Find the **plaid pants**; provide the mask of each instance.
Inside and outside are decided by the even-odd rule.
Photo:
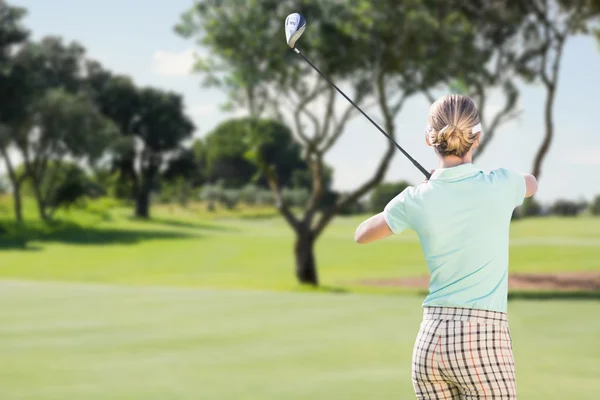
[[[506,314],[498,312],[479,310],[437,307],[425,307],[423,321],[414,347],[412,367],[412,380],[417,399],[516,399],[516,381],[511,339]]]

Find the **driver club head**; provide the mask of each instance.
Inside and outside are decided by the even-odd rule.
[[[306,25],[306,21],[303,16],[298,13],[293,13],[288,15],[285,21],[285,25],[286,41],[290,48],[294,49],[297,41],[303,33],[305,29]]]

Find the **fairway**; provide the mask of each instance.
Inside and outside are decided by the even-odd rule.
[[[158,288],[3,281],[0,285],[0,398],[13,400],[196,399],[276,400],[283,399],[409,399],[413,396],[410,378],[410,361],[412,346],[420,321],[420,299],[415,297],[199,290],[188,288]],[[590,317],[598,314],[598,302],[554,302],[520,301],[510,303],[510,319],[516,358],[520,399],[596,399],[599,390],[600,320]]]
[[[29,244],[28,250],[5,248],[1,254],[0,278],[62,281],[191,286],[204,288],[289,290],[297,288],[293,270],[293,233],[281,218],[237,218],[217,219],[199,215],[193,209],[172,211],[157,208],[151,221],[135,221],[128,218],[130,211],[117,209],[103,218],[78,211],[60,216],[70,221],[77,221],[77,225],[69,225],[50,233],[40,233]],[[341,217],[334,220],[316,244],[316,254],[321,284],[328,287],[354,291],[397,292],[402,290],[364,287],[358,283],[366,279],[385,279],[427,275],[427,270],[417,235],[411,231],[365,246],[354,244],[353,234],[362,217]],[[600,271],[600,218],[542,218],[513,222],[511,228],[510,271],[532,273],[551,272]]]
[[[118,208],[100,215],[79,210],[61,214],[61,223],[50,228],[30,223],[30,239],[25,250],[5,241],[0,249],[0,400],[200,399],[247,400],[312,399],[413,399],[410,375],[412,346],[419,327],[423,295],[407,289],[360,286],[360,280],[417,277],[427,273],[417,236],[411,232],[368,246],[356,246],[351,236],[361,217],[337,218],[316,244],[316,254],[323,289],[319,292],[300,291],[293,276],[293,234],[281,219],[266,215],[219,218],[189,210],[156,207],[155,217],[149,221],[131,220],[128,210]],[[593,293],[588,299],[552,300],[519,299],[508,302],[517,368],[519,398],[535,400],[562,399],[595,399],[600,389],[600,328],[598,296]],[[535,273],[600,271],[600,218],[544,218],[513,222],[511,229],[511,272]]]

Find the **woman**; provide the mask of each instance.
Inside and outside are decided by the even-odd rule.
[[[429,293],[423,304],[424,316],[413,352],[412,381],[418,399],[516,399],[516,383],[511,339],[507,321],[507,293],[509,226],[514,209],[537,191],[537,182],[534,176],[514,172],[501,168],[486,173],[472,163],[472,151],[479,146],[482,133],[478,111],[472,100],[465,96],[449,95],[438,100],[430,108],[425,143],[433,147],[439,159],[439,168],[433,172],[430,179],[415,187],[409,187],[392,200],[383,211],[360,224],[355,233],[357,243],[367,243],[382,239],[410,228],[417,232],[430,273]]]

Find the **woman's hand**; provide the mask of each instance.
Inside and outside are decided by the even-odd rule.
[[[425,183],[429,181],[429,180],[430,179],[426,178],[420,183]],[[430,172],[431,176],[435,171],[436,170],[431,170]]]

